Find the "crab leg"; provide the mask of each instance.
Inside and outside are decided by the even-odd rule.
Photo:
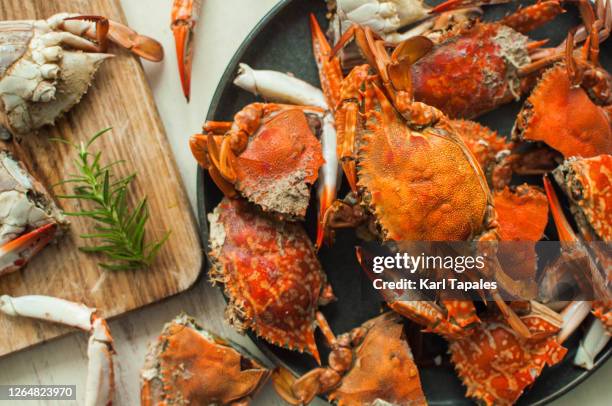
[[[0,247],[0,275],[13,272],[25,266],[29,261],[33,257],[38,253],[54,239],[57,231],[57,224],[53,223],[49,223],[23,235],[7,243]]]
[[[130,28],[120,23],[113,21],[101,16],[91,15],[80,15],[58,14],[49,19],[49,24],[53,27],[58,27],[76,35],[83,35],[89,38],[97,41],[97,52],[105,52],[109,40],[118,45],[147,60],[158,62],[163,59],[163,49],[160,43],[149,37],[139,34]]]
[[[178,66],[182,89],[188,102],[190,98],[190,88],[191,74],[193,55],[193,37],[201,6],[201,0],[173,0],[171,19],[171,26],[175,40]]]

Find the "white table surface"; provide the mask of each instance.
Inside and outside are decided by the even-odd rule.
[[[195,211],[196,166],[187,146],[188,137],[200,128],[217,84],[228,62],[243,39],[254,26],[279,0],[205,0],[197,31],[190,104],[186,103],[180,89],[175,57],[173,37],[169,25],[171,0],[121,0],[130,25],[138,31],[160,40],[166,50],[166,60],[161,64],[143,63],[175,156],[192,204]],[[236,340],[257,354],[261,355],[249,340],[237,334],[222,321],[224,304],[218,290],[211,288],[203,279],[187,292],[123,316],[110,323],[117,350],[116,389],[115,405],[139,405],[139,372],[149,343],[156,338],[164,323],[183,311],[193,316],[207,328]],[[0,359],[0,384],[77,384],[78,401],[69,404],[75,405],[83,403],[87,361],[86,357],[87,335],[76,333]],[[608,362],[588,380],[553,404],[557,406],[582,405],[609,405],[612,392],[610,385],[612,362]],[[254,405],[283,405],[268,384],[255,400]],[[31,401],[23,404],[31,405],[42,404]],[[0,401],[1,406],[10,404]],[[312,404],[323,405],[320,401]]]

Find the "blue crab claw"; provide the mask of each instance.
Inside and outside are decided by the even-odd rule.
[[[33,257],[52,241],[56,234],[58,227],[56,223],[49,223],[25,234],[3,245],[0,249],[0,275],[16,271],[25,266],[29,261]]]

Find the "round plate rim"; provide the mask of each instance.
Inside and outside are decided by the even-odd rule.
[[[237,66],[256,36],[270,23],[272,19],[286,7],[297,0],[282,0],[265,14],[247,35],[238,48],[228,63],[218,83],[208,109],[206,119],[213,120],[223,92],[228,83],[232,81]],[[207,272],[209,268],[208,247],[208,237],[207,212],[204,185],[204,171],[201,167],[197,166],[196,186],[197,214],[199,225],[201,241],[205,254],[204,268]],[[583,382],[601,367],[612,355],[612,346],[609,345],[605,353],[599,355],[598,359],[591,370],[583,370],[578,377],[549,395],[534,402],[533,406],[545,405],[566,394]],[[277,365],[286,366],[285,362],[249,333],[249,337],[253,342],[255,346]]]

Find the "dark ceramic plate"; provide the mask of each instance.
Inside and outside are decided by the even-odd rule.
[[[222,77],[212,101],[207,120],[231,120],[234,114],[247,104],[257,99],[232,84],[239,62],[244,62],[255,68],[290,72],[313,84],[318,85],[317,71],[312,57],[308,19],[309,12],[315,13],[321,23],[326,25],[324,0],[286,0],[278,4],[252,31],[235,54]],[[341,333],[347,331],[379,313],[380,305],[378,298],[362,275],[355,260],[354,249],[357,240],[352,232],[339,233],[333,249],[324,248],[320,252],[320,259],[337,296],[338,301],[322,309],[335,333]],[[469,405],[474,403],[464,397],[465,389],[461,384],[448,361],[443,340],[433,335],[428,335],[423,343],[411,343],[414,351],[418,345],[421,380],[430,405]],[[519,404],[530,405],[545,404],[565,393],[587,378],[594,371],[586,371],[573,366],[572,360],[583,332],[579,331],[566,344],[570,351],[564,361],[555,367],[546,369],[533,386],[521,397]],[[198,178],[198,204],[202,241],[208,241],[208,230],[206,216],[221,200],[222,195],[205,173],[199,169]],[[252,337],[258,347],[274,360],[285,365],[298,374],[310,369],[316,365],[311,357],[282,349]],[[569,28],[577,24],[578,18],[575,10],[571,10],[545,27],[530,34],[533,39],[550,38],[557,43],[565,37]],[[482,117],[478,120],[505,135],[509,133],[521,103],[513,103]],[[485,19],[496,19],[513,9],[515,5],[488,7]],[[603,47],[601,54],[602,64],[612,72],[612,45],[609,40]],[[306,227],[313,237],[316,215],[312,209],[314,205],[314,200],[307,218]],[[602,365],[612,353],[612,345],[608,345],[597,360],[596,368]],[[442,355],[442,365],[436,366],[428,360],[437,355]]]

